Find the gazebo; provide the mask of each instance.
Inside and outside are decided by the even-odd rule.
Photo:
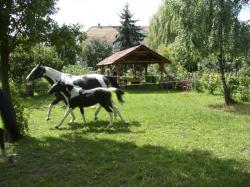
[[[115,53],[112,55],[106,58],[97,64],[99,66],[115,66],[116,74],[117,78],[117,82],[120,83],[121,67],[121,65],[128,64],[138,65],[136,64],[144,65],[145,69],[145,75],[147,75],[147,68],[149,64],[159,64],[160,74],[160,78],[161,82],[163,80],[164,66],[166,64],[171,63],[169,60],[154,51],[150,49],[144,45],[138,45]]]

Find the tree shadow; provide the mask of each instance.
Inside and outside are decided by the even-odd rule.
[[[139,146],[130,142],[123,143],[107,139],[92,139],[86,138],[79,132],[65,134],[59,137],[44,137],[39,140],[35,138],[28,138],[24,140],[16,147],[16,151],[20,156],[19,161],[11,165],[6,163],[0,163],[0,186],[32,186],[35,184],[38,186],[228,186],[249,186],[250,182],[250,173],[246,169],[246,162],[219,158],[215,156],[210,152],[201,150],[193,150],[189,151],[183,150],[176,150],[158,146],[145,145]]]
[[[250,115],[250,103],[238,103],[231,106],[227,106],[226,104],[219,104],[209,105],[207,106],[213,109],[222,111],[231,113],[239,115]]]

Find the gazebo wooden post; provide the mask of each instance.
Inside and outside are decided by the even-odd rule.
[[[115,66],[117,74],[116,77],[117,75],[116,79],[117,79],[118,86],[120,82],[120,63],[116,63]]]
[[[164,67],[164,63],[162,62],[159,63],[160,69],[160,83],[159,86],[161,90],[163,87],[163,79]]]
[[[163,82],[163,78],[164,68],[164,63],[160,62],[159,64],[160,68],[160,82]]]
[[[145,67],[145,75],[144,73],[145,77],[145,82],[147,82],[147,74],[148,64],[146,64]]]

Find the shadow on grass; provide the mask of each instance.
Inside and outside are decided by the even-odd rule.
[[[45,94],[45,95],[34,96],[32,97],[27,97],[20,100],[26,108],[34,109],[41,108],[48,108],[49,104],[56,98],[52,95]]]
[[[250,103],[238,103],[231,106],[227,106],[226,104],[221,104],[209,105],[210,108],[217,110],[219,110],[235,114],[242,115],[250,115]]]
[[[135,126],[137,127],[141,126],[140,122],[136,121],[132,121],[125,124],[121,122],[114,122],[112,127],[109,128],[108,126],[109,122],[108,121],[104,121],[100,120],[102,121],[95,121],[87,122],[86,124],[82,123],[74,123],[76,122],[65,124],[58,129],[52,128],[50,129],[53,130],[59,130],[64,131],[71,130],[84,129],[82,130],[86,133],[109,133],[113,134],[118,133],[131,133],[129,127]]]
[[[249,186],[250,182],[250,173],[246,171],[246,162],[217,158],[210,152],[199,150],[186,151],[182,150],[174,150],[161,147],[148,145],[140,146],[130,142],[121,143],[113,140],[103,139],[89,139],[79,132],[65,134],[60,137],[44,137],[40,140],[33,138],[26,138],[16,147],[16,151],[19,155],[19,161],[11,165],[6,163],[0,163],[0,186],[228,186]]]
[[[126,92],[124,93],[135,94],[156,94],[154,93],[161,94],[165,94],[167,93],[172,94],[184,92],[185,91],[181,91],[167,90],[160,89],[146,90],[125,90],[127,89],[123,90]]]

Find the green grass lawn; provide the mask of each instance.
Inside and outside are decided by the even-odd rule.
[[[70,117],[65,121],[60,130],[52,129],[59,121],[63,115],[65,109],[59,104],[52,112],[52,121],[46,122],[47,107],[52,97],[25,99],[24,102],[30,115],[29,121],[30,135],[13,146],[8,144],[8,151],[18,154],[16,162],[12,164],[0,161],[0,186],[98,186],[102,187],[107,186],[158,186],[226,186],[241,187],[250,186],[250,104],[242,104],[231,107],[225,107],[222,96],[214,96],[189,92],[176,93],[170,92],[146,92],[139,91],[126,93],[124,106],[118,106],[123,115],[129,123],[127,126],[116,120],[112,129],[107,129],[109,118],[105,111],[101,110],[99,121],[93,121],[95,108],[85,109],[87,124],[83,125],[79,110],[74,110],[77,117],[76,123],[69,123]]]

